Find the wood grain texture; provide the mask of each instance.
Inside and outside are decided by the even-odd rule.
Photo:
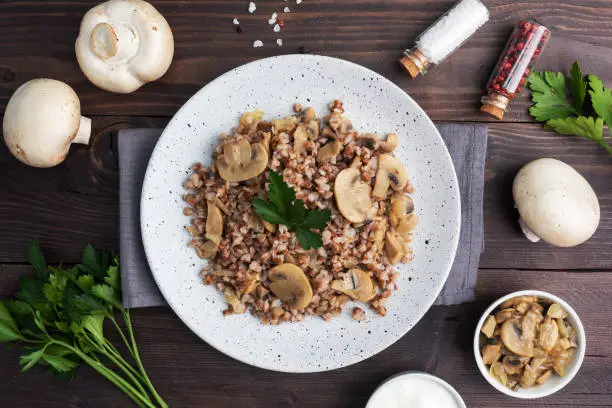
[[[559,137],[535,124],[490,124],[489,145],[486,172],[485,199],[485,250],[481,259],[481,266],[487,268],[554,269],[612,269],[612,261],[608,253],[612,240],[612,191],[609,186],[612,175],[612,159],[598,144],[576,137]],[[94,117],[94,141],[92,147],[74,146],[66,162],[53,169],[35,169],[24,166],[11,157],[4,145],[0,145],[0,219],[0,261],[5,262],[24,262],[27,242],[37,236],[53,261],[77,262],[84,243],[90,242],[105,248],[118,248],[117,165],[113,137],[115,130],[124,127],[162,127],[167,121],[163,118]],[[585,244],[576,248],[558,249],[543,243],[533,244],[524,239],[517,225],[518,214],[513,206],[511,191],[514,176],[523,164],[540,157],[553,157],[563,160],[573,166],[591,182],[600,200],[602,218],[599,229],[593,238]]]
[[[277,35],[266,22],[272,12],[281,10],[285,5],[281,0],[259,0],[257,13],[247,14],[247,1],[209,0],[151,1],[166,17],[173,29],[176,47],[174,63],[165,77],[131,95],[116,95],[97,89],[85,79],[75,60],[74,45],[83,13],[99,2],[82,0],[47,1],[20,0],[0,2],[0,34],[0,110],[13,92],[23,82],[36,77],[50,77],[70,83],[80,94],[84,111],[88,115],[170,116],[199,88],[227,70],[262,57],[303,51],[342,58],[359,63],[384,75],[411,94],[434,120],[490,120],[477,110],[484,86],[514,24],[521,18],[534,18],[552,29],[552,40],[539,62],[539,68],[566,70],[576,58],[581,61],[586,72],[598,73],[606,82],[612,81],[612,61],[608,56],[612,48],[612,3],[606,0],[536,1],[484,0],[491,12],[491,21],[451,57],[424,77],[411,81],[400,69],[396,61],[404,49],[410,47],[417,36],[453,4],[454,0],[358,0],[348,1],[326,0],[308,0],[299,5],[291,4],[292,13],[280,16],[285,20],[285,28]],[[527,121],[527,95],[523,95],[505,118],[510,121]],[[239,35],[231,21],[235,17],[240,19],[243,31]],[[252,48],[252,42],[258,39],[265,41],[264,48]],[[285,41],[282,49],[273,42],[279,37]]]
[[[363,407],[376,386],[386,378],[396,373],[408,370],[427,371],[448,380],[462,395],[470,408],[559,407],[612,407],[612,380],[608,374],[612,359],[608,342],[612,334],[608,313],[602,313],[609,305],[608,297],[612,290],[612,273],[588,272],[481,270],[479,282],[479,301],[459,306],[432,308],[413,330],[391,347],[366,361],[350,367],[320,374],[282,374],[254,368],[233,360],[204,343],[185,327],[168,308],[141,309],[133,311],[136,333],[145,364],[152,379],[171,407],[260,407],[264,408],[311,407],[331,407],[344,408]],[[521,401],[504,396],[489,386],[477,371],[472,350],[472,340],[477,320],[490,302],[510,291],[535,287],[554,293],[568,301],[576,310],[586,328],[588,344],[587,355],[578,376],[562,391],[548,398],[536,401]],[[0,394],[6,407],[26,406],[30,408],[77,407],[131,407],[129,401],[89,369],[81,369],[73,382],[65,383],[52,379],[50,374],[38,369],[26,375],[19,375],[17,365],[18,350],[0,351]],[[0,266],[0,296],[5,296],[14,290],[18,276],[28,272],[28,268],[19,266]]]

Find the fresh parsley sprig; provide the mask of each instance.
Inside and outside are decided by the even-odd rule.
[[[575,61],[567,78],[571,91],[571,97],[566,87],[566,78],[562,73],[549,71],[533,72],[528,77],[529,86],[532,92],[532,100],[534,104],[530,109],[530,114],[537,121],[546,122],[546,126],[563,135],[575,135],[584,137],[597,142],[612,155],[612,148],[604,137],[604,124],[612,130],[612,93],[610,89],[604,86],[601,80],[595,75],[589,75],[585,77],[580,68],[579,63]],[[586,113],[590,110],[587,102],[590,96],[590,106],[595,116],[591,116]]]
[[[14,299],[0,301],[0,343],[19,343],[25,347],[19,361],[24,372],[37,365],[46,366],[60,377],[71,378],[81,363],[87,364],[131,398],[137,406],[147,408],[168,407],[154,388],[144,369],[135,339],[129,311],[122,306],[118,256],[105,252],[98,252],[91,245],[84,249],[81,263],[70,268],[48,266],[37,242],[33,241],[28,248],[28,258],[35,271],[34,276],[25,276],[21,278],[19,291]],[[104,322],[110,322],[122,341],[133,363],[129,363],[104,334]],[[118,315],[124,320],[122,328]]]
[[[313,248],[317,248],[323,246],[322,237],[317,233],[310,230],[313,229],[323,230],[331,218],[331,212],[329,209],[321,210],[307,210],[302,199],[296,199],[295,191],[284,181],[282,176],[270,169],[269,180],[268,198],[267,202],[258,197],[252,200],[252,204],[259,216],[264,220],[272,224],[278,224],[286,225],[290,230],[295,232],[302,247],[307,250]]]

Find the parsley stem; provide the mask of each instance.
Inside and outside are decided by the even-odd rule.
[[[132,326],[130,317],[129,310],[123,310],[123,315],[127,330],[130,338],[132,342],[132,348],[135,354],[134,358],[139,369],[148,388],[151,392],[161,407],[166,408],[169,406],[167,404],[157,392],[155,388],[148,377],[140,358],[137,345],[135,338],[134,333]]]
[[[143,396],[128,383],[122,377],[110,370],[103,364],[95,360],[78,348],[63,342],[62,341],[52,340],[53,343],[66,347],[80,358],[93,369],[104,377],[127,395],[141,408],[158,408],[151,403],[149,399]]]
[[[110,314],[109,318],[113,323],[116,329],[119,333],[131,356],[135,359],[136,359],[134,351],[133,351],[131,343],[128,340],[123,332],[123,330],[115,318],[114,314]],[[125,312],[125,309],[121,310],[122,314],[126,313]]]

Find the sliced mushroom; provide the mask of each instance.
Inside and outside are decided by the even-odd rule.
[[[261,139],[260,143],[264,146],[269,156],[270,154],[270,148],[269,148],[271,137],[271,133],[269,132],[265,132],[261,135]]]
[[[377,254],[381,252],[384,247],[384,241],[388,226],[388,222],[386,218],[383,218],[378,221],[376,229],[374,233],[373,244]]]
[[[385,248],[390,264],[393,265],[397,263],[404,257],[405,253],[405,249],[403,243],[398,239],[396,235],[387,231],[385,243]]]
[[[508,378],[506,373],[501,362],[495,362],[495,363],[491,365],[489,372],[490,375],[505,386],[508,386]]]
[[[223,219],[222,214],[219,208],[212,202],[208,202],[207,207],[206,234],[206,238],[211,241],[218,245],[221,241],[223,230]]]
[[[551,317],[551,318],[560,319],[564,319],[568,317],[568,315],[566,311],[558,304],[556,303],[552,303],[547,312],[547,315]]]
[[[273,320],[277,320],[286,312],[280,307],[272,307],[271,310]]]
[[[316,116],[316,112],[315,111],[312,107],[307,107],[303,112],[303,121],[306,123],[310,122],[314,120]]]
[[[315,140],[318,138],[319,134],[320,124],[318,120],[312,120],[308,123],[308,127],[306,129],[307,132],[310,140]]]
[[[246,220],[247,226],[257,233],[260,233],[264,231],[264,228],[263,221],[257,214],[253,213],[248,213],[246,216]]]
[[[226,287],[224,291],[224,297],[226,301],[227,301],[231,308],[231,312],[235,314],[241,314],[245,312],[246,308],[245,304],[241,302],[233,288]]]
[[[414,212],[414,203],[411,197],[402,194],[398,194],[392,199],[389,211],[389,221],[394,228],[399,226],[400,222],[408,218],[408,216]]]
[[[557,342],[559,338],[559,332],[557,323],[548,315],[544,320],[540,326],[540,329],[538,342],[540,346],[545,352],[549,352],[553,348]]]
[[[511,319],[504,322],[501,328],[500,336],[505,346],[512,352],[519,356],[529,357],[533,356],[533,350],[534,346],[533,341],[533,337],[525,336],[519,320],[517,319]]]
[[[256,111],[246,112],[241,116],[239,123],[243,126],[247,128],[248,128],[253,125],[262,120],[263,116],[263,112],[258,109],[254,110]]]
[[[254,178],[263,172],[267,166],[268,162],[268,153],[265,147],[260,143],[255,143],[250,145],[246,138],[242,140],[224,145],[224,154],[218,155],[216,164],[219,173],[224,180],[232,182],[238,182]]]
[[[562,338],[568,338],[569,336],[569,332],[565,323],[564,319],[558,319],[560,318],[556,319],[554,320],[556,320],[559,332],[559,334],[561,337]]]
[[[541,365],[547,358],[534,357],[530,363],[526,365],[521,378],[520,383],[521,387],[525,388],[529,388],[535,384],[537,379],[540,377]]]
[[[329,118],[329,127],[338,135],[342,135],[346,133],[353,128],[352,123],[349,119],[342,117],[341,113],[333,113]]]
[[[405,187],[408,181],[408,176],[406,170],[396,157],[387,154],[379,155],[378,167],[374,189],[372,194],[374,198],[383,199],[386,195],[387,191],[390,185],[395,191],[402,191]]]
[[[348,271],[343,280],[336,280],[332,281],[331,286],[332,289],[339,291],[349,296],[354,299],[364,302],[371,300],[375,295],[373,283],[368,273],[358,268],[353,268]]]
[[[526,357],[505,356],[502,361],[504,368],[507,373],[512,375],[517,374],[521,374],[524,366],[529,362],[530,358]]]
[[[310,304],[313,295],[312,288],[308,279],[302,269],[290,263],[286,263],[277,266],[272,269],[268,276],[271,282],[269,286],[271,291],[284,303],[294,309],[303,309]]]
[[[338,141],[334,140],[329,142],[325,145],[320,148],[317,154],[317,160],[320,164],[326,162],[339,155],[343,148],[343,144]]]
[[[501,355],[500,350],[502,344],[490,344],[483,347],[482,351],[482,355],[483,361],[486,365],[490,365],[496,363],[500,359]]]
[[[495,317],[491,315],[489,315],[485,321],[481,329],[481,332],[488,338],[492,338],[494,334],[497,324]]]
[[[420,221],[420,219],[417,215],[413,213],[414,214],[409,214],[406,218],[401,221],[395,229],[397,233],[403,236],[407,236],[411,234],[416,227]]]
[[[381,150],[388,153],[392,152],[398,147],[399,143],[399,138],[397,134],[391,133],[389,135],[388,133],[386,140],[381,142],[380,145]]]
[[[264,220],[263,223],[264,227],[267,231],[271,233],[275,233],[277,229],[277,225],[276,224],[272,224]]]
[[[299,125],[296,129],[293,136],[294,138],[294,152],[299,155],[306,152],[306,143],[308,140],[308,133],[304,125]]]
[[[339,210],[346,219],[352,223],[360,223],[365,221],[370,214],[372,206],[370,196],[370,187],[368,183],[364,182],[361,178],[361,173],[358,169],[352,168],[343,169],[337,176],[334,185],[334,193],[337,205]]]
[[[520,318],[522,315],[518,313],[515,309],[511,308],[506,308],[508,309],[503,309],[498,312],[495,314],[495,318],[498,324],[501,324],[510,319],[516,318]]]
[[[536,384],[540,385],[546,382],[552,375],[553,371],[551,370],[547,370],[536,380]]]
[[[538,297],[534,296],[518,296],[513,298],[512,298],[504,302],[499,306],[501,309],[514,307],[517,304],[521,302],[532,303],[537,303],[538,301]]]
[[[573,357],[574,353],[574,349],[569,349],[562,352],[558,355],[553,357],[553,369],[559,376],[564,376],[566,366],[571,358]]]
[[[520,302],[514,307],[519,313],[524,314],[529,310],[530,306],[530,304],[526,302]]]
[[[282,132],[290,133],[295,129],[299,121],[297,117],[293,116],[289,116],[282,119],[277,119],[273,120],[273,126],[275,134],[279,134]]]
[[[378,137],[374,134],[369,133],[365,134],[359,135],[356,141],[357,144],[373,151],[377,149],[379,144]]]

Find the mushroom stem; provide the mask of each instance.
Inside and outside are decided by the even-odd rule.
[[[80,123],[77,133],[74,139],[73,139],[72,143],[88,145],[90,140],[91,132],[91,119],[87,118],[88,117],[81,116]]]
[[[534,233],[527,225],[522,218],[519,218],[519,224],[522,231],[526,238],[530,241],[536,243],[534,242],[538,242],[541,240],[539,236]]]
[[[104,60],[109,59],[114,57],[118,59],[128,61],[138,52],[139,46],[139,37],[137,31],[123,24],[113,24],[104,22],[96,25],[91,33],[90,42],[90,46],[93,52],[100,58]]]

